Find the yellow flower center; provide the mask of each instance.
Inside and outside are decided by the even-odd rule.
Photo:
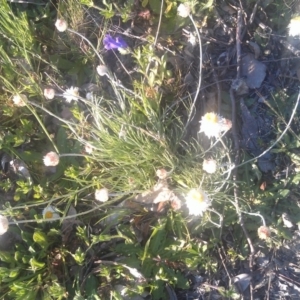
[[[208,113],[205,115],[205,119],[209,122],[214,123],[218,123],[218,118],[217,114],[213,113]]]
[[[193,192],[192,190],[191,197],[194,201],[200,202],[200,203],[204,201],[204,197],[203,193],[202,193],[198,191],[194,190]]]
[[[49,211],[48,210],[45,214],[45,219],[52,219],[53,217],[53,212]]]

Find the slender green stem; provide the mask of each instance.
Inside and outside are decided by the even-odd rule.
[[[40,118],[37,114],[35,110],[29,105],[27,105],[27,107],[35,117],[40,125],[44,132],[45,133],[52,144],[56,152],[59,153],[59,151],[56,145],[51,137],[48,132]]]
[[[103,58],[101,57],[96,49],[90,41],[85,37],[79,33],[73,30],[68,28],[67,31],[68,31],[79,36],[85,40],[91,47],[103,65],[104,63],[105,65]]]

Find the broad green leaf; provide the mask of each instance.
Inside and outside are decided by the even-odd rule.
[[[35,258],[33,258],[30,260],[30,264],[33,270],[35,271],[41,269],[45,266],[45,263],[37,261]]]
[[[46,234],[40,231],[35,231],[33,235],[33,238],[34,242],[35,242],[40,245],[43,249],[47,248],[48,245],[47,236]]]

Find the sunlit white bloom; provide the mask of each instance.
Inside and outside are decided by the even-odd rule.
[[[181,17],[185,18],[188,17],[191,11],[191,10],[190,6],[186,3],[182,3],[178,6],[177,10],[177,14]]]
[[[104,65],[101,65],[97,66],[97,73],[101,76],[109,75],[109,71],[107,67]]]
[[[54,220],[59,218],[60,217],[58,213],[57,213],[55,208],[52,206],[50,205],[45,208],[44,209],[42,213],[43,214],[43,218],[49,220]]]
[[[98,201],[102,202],[106,202],[109,198],[109,196],[108,189],[104,188],[100,189],[97,189],[95,192],[95,199]]]
[[[47,166],[57,166],[59,162],[59,156],[56,152],[50,151],[52,152],[48,152],[43,158],[43,161],[46,167]]]
[[[271,232],[269,228],[265,226],[260,226],[258,229],[258,235],[260,239],[264,239],[265,240],[269,238],[271,236]]]
[[[72,87],[68,89],[63,93],[63,97],[65,98],[68,103],[70,103],[72,100],[77,101],[79,96],[79,88],[77,87],[73,87],[72,85]]]
[[[54,98],[55,96],[55,90],[52,88],[45,88],[44,90],[44,94],[45,98],[49,99],[50,100]]]
[[[289,32],[289,36],[294,36],[292,37],[300,36],[300,17],[296,17],[296,18],[291,19],[289,24],[288,26]]]
[[[55,23],[55,25],[58,31],[63,32],[68,28],[68,25],[66,21],[62,19],[57,19]]]
[[[156,172],[156,176],[160,179],[166,179],[168,175],[168,173],[165,169],[161,168],[163,169],[158,169]]]
[[[204,191],[197,189],[193,189],[191,190],[190,190],[186,197],[186,205],[189,211],[189,214],[197,216],[200,215],[202,216],[205,211],[211,206],[211,201],[208,196]]]
[[[204,159],[203,164],[203,170],[210,174],[212,174],[216,172],[217,166],[217,162],[213,159]]]
[[[24,107],[26,104],[27,100],[28,100],[26,95],[22,94],[18,94],[13,96],[13,101],[16,106],[20,107]]]
[[[0,216],[0,235],[3,235],[6,231],[7,233],[8,227],[9,229],[9,224],[8,220],[5,216],[1,215]]]
[[[202,118],[200,122],[201,124],[200,128],[200,132],[204,132],[205,135],[209,138],[214,137],[218,138],[223,131],[226,131],[230,129],[232,125],[231,121],[224,118],[213,112],[209,112],[211,113],[206,113]]]
[[[85,145],[85,152],[89,154],[91,154],[92,153],[94,148],[89,144]]]

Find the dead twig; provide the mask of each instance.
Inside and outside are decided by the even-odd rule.
[[[241,75],[241,52],[242,34],[242,25],[243,27],[242,20],[242,12],[240,8],[238,11],[237,20],[236,39],[236,46],[237,64],[237,80],[240,79]]]

